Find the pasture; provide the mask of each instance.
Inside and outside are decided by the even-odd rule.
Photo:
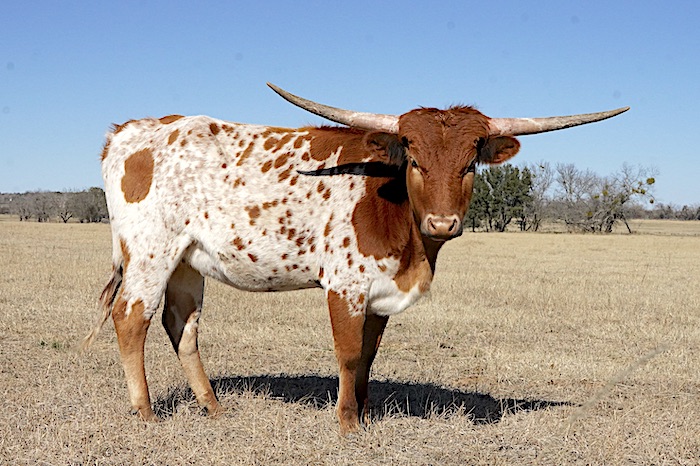
[[[575,464],[698,464],[700,453],[700,222],[637,223],[640,235],[502,234],[466,233],[443,248],[430,296],[400,315],[391,318],[372,372],[373,424],[351,438],[339,438],[335,411],[337,370],[325,300],[320,290],[262,294],[243,293],[208,280],[199,340],[204,365],[227,412],[217,420],[201,416],[157,315],[150,330],[146,348],[146,367],[156,411],[165,421],[147,425],[129,414],[129,404],[113,326],[108,322],[89,353],[79,354],[79,344],[96,319],[96,300],[109,275],[111,250],[108,225],[22,223],[2,217],[0,227],[0,463],[25,464]]]

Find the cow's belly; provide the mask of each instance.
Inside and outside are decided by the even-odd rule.
[[[194,247],[187,251],[184,260],[193,268],[205,276],[212,278],[239,289],[249,291],[285,291],[319,287],[317,273],[311,265],[303,262],[285,263],[277,258],[268,257],[263,254],[246,253],[237,256],[226,252],[218,252],[215,257],[200,247]]]

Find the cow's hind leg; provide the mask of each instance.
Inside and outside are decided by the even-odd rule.
[[[183,262],[175,270],[167,285],[165,296],[165,304],[162,319],[163,324],[198,402],[211,415],[216,415],[222,412],[222,408],[217,400],[202,364],[198,348],[198,323],[201,312],[204,282],[202,275]]]
[[[144,360],[144,348],[146,336],[150,321],[158,302],[151,300],[147,303],[141,297],[129,299],[124,295],[126,291],[122,290],[113,309],[112,314],[119,346],[121,359],[126,378],[130,401],[134,412],[146,421],[158,421],[157,417],[152,410],[145,373]]]
[[[123,278],[120,292],[112,310],[112,314],[120,350],[120,355],[126,378],[132,408],[143,420],[154,421],[158,419],[151,407],[144,365],[144,349],[147,332],[151,319],[155,313],[163,296],[167,282],[174,268],[191,241],[188,237],[184,236],[166,243],[165,255],[159,258],[150,255],[145,257],[144,251],[157,250],[153,248],[142,247],[131,251],[128,246],[129,242],[121,238],[120,242],[123,262]]]

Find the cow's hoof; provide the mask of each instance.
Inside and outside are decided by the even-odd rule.
[[[142,420],[148,422],[161,422],[161,419],[154,413],[150,407],[146,408],[133,409],[130,414],[137,416]]]

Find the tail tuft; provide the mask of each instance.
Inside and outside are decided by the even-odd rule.
[[[86,351],[91,345],[98,335],[102,327],[111,314],[113,305],[122,283],[122,274],[123,266],[121,265],[115,267],[111,277],[101,294],[99,300],[99,308],[101,312],[90,333],[83,339],[81,346],[81,351]]]

